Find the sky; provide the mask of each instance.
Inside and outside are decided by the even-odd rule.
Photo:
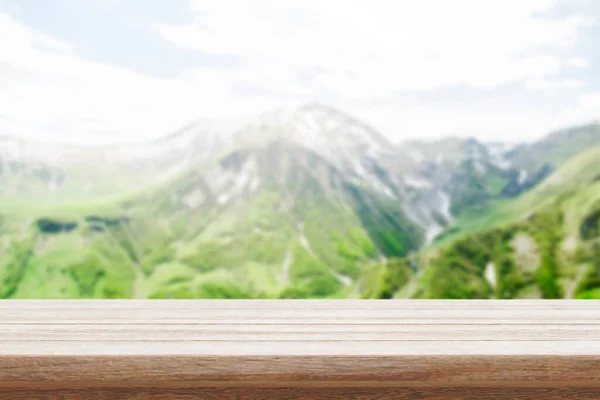
[[[0,0],[0,134],[46,141],[95,145],[144,141],[162,137],[197,119],[249,116],[272,110],[316,102],[336,107],[364,121],[395,141],[418,138],[429,140],[451,135],[498,141],[532,140],[551,131],[600,119],[600,0],[125,0]]]

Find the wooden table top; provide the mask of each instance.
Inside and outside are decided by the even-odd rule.
[[[160,399],[217,398],[277,399],[281,398],[374,399],[411,398],[469,398],[471,392],[489,398],[568,398],[574,393],[583,398],[600,398],[600,301],[532,301],[310,300],[234,300],[16,301],[0,301],[0,400],[34,398]],[[445,393],[447,397],[431,397],[437,393]]]

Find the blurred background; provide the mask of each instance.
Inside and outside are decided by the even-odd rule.
[[[56,0],[42,8],[36,0],[0,0],[0,298],[600,298],[600,55],[598,51],[600,3],[590,0],[425,0],[421,1],[213,0]]]

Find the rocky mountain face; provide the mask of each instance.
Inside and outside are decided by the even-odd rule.
[[[378,291],[365,288],[378,281],[371,268],[387,273],[385,260],[409,259],[407,274],[421,276],[422,267],[416,260],[438,236],[449,237],[468,216],[491,212],[498,203],[513,199],[532,189],[570,157],[559,157],[534,165],[522,154],[553,146],[559,149],[561,140],[573,141],[573,134],[553,138],[550,145],[543,142],[516,147],[454,138],[431,142],[412,141],[396,146],[371,127],[337,110],[317,103],[294,109],[269,112],[247,121],[199,121],[158,142],[101,148],[83,148],[41,144],[0,138],[0,261],[0,297],[76,298],[81,297],[192,297],[355,297]],[[583,148],[595,135],[586,133]],[[572,146],[569,154],[578,154],[577,145]]]

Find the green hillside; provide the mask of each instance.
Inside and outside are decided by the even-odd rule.
[[[397,148],[373,130],[342,113],[320,106],[312,106],[289,112],[275,112],[225,134],[193,125],[166,139],[145,145],[82,150],[29,143],[17,152],[11,139],[0,141],[0,298],[76,299],[81,298],[571,298],[600,298],[600,146],[598,126],[594,124],[555,133],[537,142],[515,148],[507,156],[505,144],[485,144],[474,139],[450,139],[431,142],[413,141]]]
[[[385,265],[372,268],[365,279],[369,284],[364,292],[366,297],[404,296],[408,285],[414,285],[409,297],[425,298],[600,298],[600,162],[600,148],[595,147],[569,161],[540,185],[516,200],[500,204],[490,211],[473,215],[458,222],[435,244],[421,252],[418,263],[421,273],[411,280],[388,277],[407,276],[410,269],[408,260],[391,261]]]
[[[341,298],[358,296],[358,281],[363,269],[384,257],[402,256],[419,247],[421,233],[398,209],[390,199],[351,182],[345,182],[335,167],[311,153],[300,149],[281,149],[277,144],[251,152],[240,151],[229,154],[215,168],[229,172],[234,179],[234,190],[252,159],[262,182],[259,189],[251,193],[252,182],[231,193],[232,199],[211,198],[208,191],[202,190],[211,178],[212,170],[190,170],[166,183],[112,202],[82,204],[77,207],[45,208],[19,210],[14,204],[10,213],[3,215],[0,233],[0,249],[6,249],[0,264],[0,298]],[[192,204],[190,193],[198,197],[197,204]]]

